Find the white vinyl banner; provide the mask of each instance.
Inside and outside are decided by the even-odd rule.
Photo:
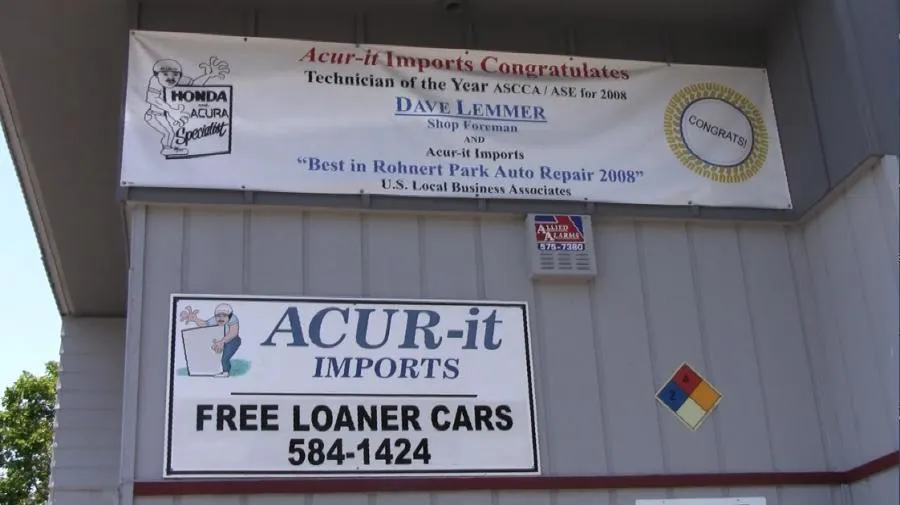
[[[425,197],[532,199],[664,205],[695,205],[786,209],[791,205],[767,75],[763,69],[689,65],[495,52],[344,44],[288,40],[138,31],[131,34],[121,179],[123,186],[241,190],[325,194],[365,194]]]
[[[362,475],[443,475],[540,474],[527,308],[525,303],[504,302],[285,298],[182,295],[172,295],[164,478]]]
[[[685,498],[663,499],[639,499],[635,501],[635,505],[766,505],[766,501],[765,497],[749,497],[747,498]]]

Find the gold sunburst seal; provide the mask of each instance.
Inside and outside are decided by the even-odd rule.
[[[673,95],[666,108],[664,118],[664,132],[668,146],[680,163],[698,175],[720,183],[742,183],[754,177],[762,168],[768,155],[769,143],[765,122],[757,106],[743,95],[727,86],[709,82],[694,84],[683,88]]]

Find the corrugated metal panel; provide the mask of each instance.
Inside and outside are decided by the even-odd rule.
[[[141,336],[140,407],[137,432],[137,479],[159,479],[162,463],[162,434],[165,376],[168,294],[175,292],[523,299],[531,304],[535,334],[539,414],[545,468],[552,474],[806,470],[824,467],[824,452],[806,350],[786,231],[782,227],[724,226],[672,223],[596,222],[595,229],[599,276],[591,286],[531,284],[523,218],[420,216],[199,208],[154,207],[147,211]],[[655,403],[654,392],[684,359],[694,365],[724,392],[725,399],[709,423],[693,435]]]
[[[827,488],[781,488],[777,490],[763,489],[720,490],[712,489],[682,489],[675,492],[668,492],[664,490],[607,492],[603,491],[529,492],[467,492],[423,493],[312,495],[303,496],[287,495],[241,496],[187,496],[178,498],[156,497],[140,497],[135,500],[135,505],[461,505],[634,505],[637,498],[695,498],[733,496],[764,496],[768,505],[814,504],[819,505],[850,505],[832,498],[832,491]]]
[[[854,466],[898,448],[898,357],[898,337],[900,333],[898,314],[898,223],[896,173],[896,158],[886,160],[864,176],[806,225],[802,240],[791,249],[794,260],[805,272],[800,284],[808,297],[804,304],[808,322],[819,336],[814,351],[817,365],[814,369],[826,435],[832,453],[844,455],[838,466]]]
[[[895,470],[883,473],[874,477],[850,486],[848,490],[854,505],[883,504],[893,504],[900,503],[900,471]]]
[[[897,322],[897,201],[887,162],[860,181],[804,228],[619,221],[595,221],[599,277],[592,285],[554,285],[529,282],[523,220],[511,217],[459,217],[251,210],[148,208],[144,233],[133,238],[144,260],[141,319],[131,326],[140,332],[136,479],[157,480],[161,472],[165,365],[168,294],[173,291],[262,294],[524,299],[531,305],[536,342],[539,414],[545,468],[552,474],[780,471],[823,468],[844,469],[896,448]],[[54,480],[55,503],[108,502],[115,491],[119,449],[117,408],[122,396],[116,384],[122,373],[122,323],[66,320]],[[820,500],[824,503],[871,503],[896,491],[896,470],[853,486],[849,491],[819,489],[703,490],[536,493],[466,493],[225,497],[139,498],[139,504],[248,503],[469,503],[632,503],[636,497],[764,495],[774,504]],[[652,399],[656,388],[682,359],[693,363],[726,395],[718,410],[698,433],[690,433]],[[70,403],[77,397],[90,400],[97,410]]]
[[[51,483],[51,501],[59,505],[112,505],[117,488],[119,475],[124,335],[124,319],[90,319],[64,318],[61,339],[60,371]]]
[[[117,491],[65,491],[54,491],[50,504],[53,505],[118,505]]]

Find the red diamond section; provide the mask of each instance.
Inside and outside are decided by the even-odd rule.
[[[699,375],[687,364],[683,364],[678,370],[672,379],[688,396],[692,393],[702,381]]]

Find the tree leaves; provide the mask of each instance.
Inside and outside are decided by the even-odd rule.
[[[0,472],[0,503],[14,505],[37,505],[47,503],[56,397],[56,388],[58,373],[58,363],[52,361],[45,364],[45,375],[38,376],[25,372],[5,391],[0,404]]]

